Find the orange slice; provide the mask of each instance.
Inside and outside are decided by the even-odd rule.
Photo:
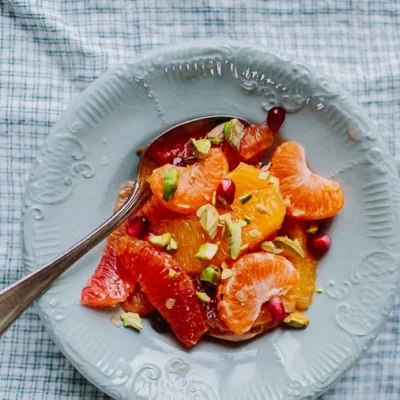
[[[196,296],[196,292],[193,281],[175,261],[168,255],[147,242],[125,236],[115,242],[115,249],[122,267],[136,279],[149,300],[169,324],[177,337],[181,342],[190,347],[196,344],[207,330],[206,321],[202,311],[200,303]]]
[[[297,221],[291,218],[285,220],[281,231],[293,240],[298,239],[305,252],[305,256],[304,258],[294,255],[286,255],[299,273],[300,279],[298,283],[291,289],[287,295],[287,299],[294,299],[296,309],[302,311],[306,310],[311,305],[314,295],[316,286],[317,268],[318,265],[315,257],[307,248],[307,235],[306,231],[307,227],[307,223],[303,221]]]
[[[121,307],[122,307],[124,311],[129,312],[137,313],[142,317],[149,315],[154,309],[153,305],[152,305],[143,291],[141,290],[139,285],[136,285],[132,292],[125,301],[121,303]]]
[[[155,199],[165,208],[183,214],[189,214],[195,212],[201,206],[211,201],[213,193],[216,189],[220,181],[228,172],[228,162],[225,156],[221,150],[217,148],[213,148],[207,157],[198,161],[196,164],[186,167],[179,167],[168,164],[154,170],[152,174],[148,179]],[[172,198],[167,202],[163,200],[163,178],[164,170],[177,169],[179,174],[177,188]]]
[[[245,217],[249,217],[252,222],[242,228],[242,244],[250,247],[270,236],[275,231],[279,228],[283,221],[285,214],[285,207],[282,198],[276,185],[270,181],[260,178],[260,170],[252,166],[242,163],[240,163],[236,169],[227,175],[236,185],[236,193],[234,202],[232,205],[232,219],[243,221]],[[251,199],[244,204],[240,201],[240,197],[251,194]]]
[[[279,146],[276,150],[272,158],[271,173],[275,176],[280,179],[280,190],[286,204],[288,214],[299,219],[308,220],[317,220],[332,217],[338,213],[342,208],[344,204],[344,195],[338,183],[320,176],[310,171],[307,166],[304,148],[295,142],[286,142]]]
[[[263,303],[267,302],[273,296],[280,296],[285,294],[298,282],[299,278],[298,273],[290,261],[281,256],[268,253],[252,253],[244,256],[234,263],[232,270],[233,275],[229,279],[222,281],[218,289],[218,307],[221,318],[230,330],[238,334],[243,334],[250,330],[259,316]]]

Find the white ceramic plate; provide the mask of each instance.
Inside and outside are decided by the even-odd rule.
[[[283,137],[298,141],[305,147],[311,167],[323,175],[335,177],[346,191],[346,207],[333,222],[330,233],[333,241],[332,249],[319,265],[318,283],[325,288],[325,293],[317,296],[308,313],[312,324],[304,331],[277,330],[249,342],[234,346],[220,342],[204,341],[190,351],[184,350],[173,337],[157,334],[146,322],[143,332],[139,334],[127,329],[118,329],[110,323],[110,315],[118,315],[118,310],[96,311],[79,305],[80,290],[94,270],[101,255],[103,246],[99,246],[59,279],[36,304],[47,329],[61,350],[81,373],[101,389],[116,399],[166,400],[207,400],[310,399],[322,393],[346,372],[371,345],[390,311],[396,294],[398,276],[400,188],[396,171],[377,130],[365,114],[341,88],[306,64],[266,50],[234,42],[197,41],[183,46],[158,49],[111,70],[95,82],[74,101],[51,131],[38,157],[27,188],[23,212],[24,261],[28,272],[36,269],[76,242],[110,215],[119,186],[134,175],[137,162],[135,151],[164,130],[180,122],[205,115],[222,114],[237,115],[255,122],[265,122],[265,111],[275,105],[283,105],[290,112],[284,124]]]

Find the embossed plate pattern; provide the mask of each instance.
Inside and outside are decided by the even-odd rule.
[[[247,343],[235,346],[206,340],[190,351],[185,350],[171,337],[155,333],[146,322],[141,334],[111,325],[110,316],[118,314],[119,310],[97,311],[79,305],[80,290],[95,268],[104,246],[96,248],[56,282],[37,304],[41,318],[56,343],[76,368],[92,382],[115,399],[152,400],[212,400],[311,399],[321,394],[350,368],[372,343],[389,313],[396,294],[398,278],[400,187],[396,171],[377,129],[357,104],[336,84],[306,64],[277,53],[235,42],[210,43],[199,41],[182,46],[168,47],[147,53],[109,71],[83,92],[65,112],[48,137],[39,154],[27,187],[23,211],[24,262],[28,271],[34,270],[74,243],[95,227],[110,214],[119,185],[134,176],[137,159],[134,151],[168,127],[188,119],[213,114],[234,114],[253,121],[265,121],[265,110],[280,103],[290,112],[283,128],[283,138],[296,140],[304,145],[312,168],[339,181],[347,194],[345,208],[331,226],[333,245],[329,255],[320,263],[318,281],[326,289],[324,294],[318,295],[308,313],[311,319],[311,326],[303,331],[277,330]]]

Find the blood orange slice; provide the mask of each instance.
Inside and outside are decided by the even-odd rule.
[[[199,139],[203,137],[214,127],[215,123],[211,121],[203,120],[199,120],[176,128],[161,138],[151,146],[146,155],[160,166],[166,164],[171,163],[172,159],[176,157],[180,157],[184,160],[194,156],[190,139]]]
[[[299,280],[298,272],[295,269],[290,261],[280,256],[268,253],[252,253],[244,256],[235,263],[232,268],[233,275],[228,279],[223,281],[218,288],[218,307],[221,318],[231,331],[239,334],[243,334],[250,330],[259,316],[263,303],[267,302],[272,297],[286,294]]]
[[[82,289],[81,296],[81,304],[92,307],[109,307],[121,302],[125,301],[134,287],[136,282],[132,277],[119,267],[115,250],[111,245],[107,245],[100,262],[95,272],[89,280],[86,286]]]
[[[145,294],[141,289],[139,285],[137,285],[127,299],[122,303],[121,302],[121,307],[127,312],[133,312],[138,314],[142,317],[149,315],[154,309],[154,306],[150,302]]]
[[[344,204],[344,195],[338,183],[315,174],[307,167],[304,148],[295,142],[286,142],[279,146],[276,150],[272,158],[271,173],[275,176],[280,179],[280,190],[283,196],[287,209],[288,214],[299,219],[308,220],[318,220],[332,217],[338,213],[342,208]]]
[[[157,249],[149,243],[126,237],[122,237],[115,244],[117,254],[122,266],[137,280],[149,300],[170,325],[178,339],[188,347],[195,345],[207,330],[206,324],[192,280],[187,276],[182,267],[177,265],[171,256]]]

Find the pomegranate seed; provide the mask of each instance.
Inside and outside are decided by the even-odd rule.
[[[268,111],[267,118],[267,124],[272,133],[277,133],[280,128],[282,125],[285,119],[286,114],[285,110],[281,107],[273,107]]]
[[[168,332],[170,328],[168,324],[164,318],[156,311],[151,315],[151,317],[150,322],[153,329],[159,333],[164,333]]]
[[[231,179],[227,178],[223,178],[219,184],[216,191],[217,198],[222,198],[226,203],[231,204],[233,203],[235,195],[236,190],[236,186],[234,182]]]
[[[142,240],[149,241],[151,237],[155,235],[155,232],[151,230],[148,231],[148,232],[143,235]]]
[[[138,238],[141,238],[147,234],[150,227],[150,221],[145,217],[139,216],[135,216],[135,217],[129,220],[127,224],[127,232],[130,236]]]
[[[269,301],[267,304],[268,309],[270,312],[274,323],[277,324],[281,323],[284,319],[285,319],[286,315],[285,309],[282,300],[277,296],[273,296]]]
[[[176,166],[186,167],[186,163],[183,158],[182,158],[178,156],[179,157],[174,157],[172,160],[172,164]]]
[[[315,254],[320,257],[324,255],[329,251],[331,244],[331,239],[329,235],[325,233],[320,233],[311,237],[308,241],[308,246],[311,251]]]

